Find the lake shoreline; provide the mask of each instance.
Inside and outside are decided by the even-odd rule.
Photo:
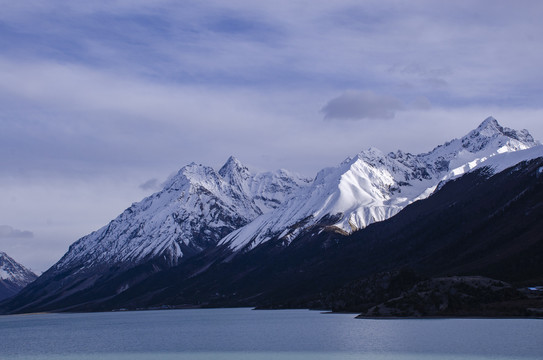
[[[430,320],[463,319],[479,320],[490,319],[504,320],[511,319],[543,320],[543,316],[482,316],[472,315],[430,316],[363,316],[360,312],[340,311],[333,311],[325,309],[295,308],[268,309],[253,307],[213,307],[191,306],[186,306],[176,307],[173,306],[165,308],[158,307],[131,309],[115,309],[107,311],[90,311],[86,312],[80,311],[73,312],[69,311],[62,311],[40,312],[13,314],[0,314],[0,317],[31,316],[36,315],[61,314],[73,314],[130,313],[160,311],[185,310],[224,310],[245,309],[257,311],[297,311],[302,310],[306,311],[317,312],[323,315],[354,315],[353,319],[372,320]]]

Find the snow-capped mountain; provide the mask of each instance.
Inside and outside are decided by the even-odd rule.
[[[15,294],[27,285],[36,279],[37,275],[14,260],[5,253],[0,251],[0,300],[11,296]]]
[[[232,156],[218,172],[210,167],[193,163],[184,167],[174,176],[166,182],[162,190],[134,204],[106,226],[82,238],[73,244],[65,255],[52,269],[76,268],[80,271],[102,265],[120,264],[130,266],[150,260],[159,260],[169,266],[178,264],[181,259],[218,244],[227,246],[234,250],[247,249],[273,238],[279,238],[288,243],[301,232],[315,225],[330,226],[341,232],[348,233],[393,216],[411,202],[429,196],[439,184],[473,168],[497,155],[532,148],[539,145],[526,130],[518,131],[500,126],[496,120],[490,117],[477,128],[460,139],[455,139],[423,154],[415,155],[401,151],[385,154],[373,147],[347,159],[338,166],[321,170],[312,182],[282,170],[254,174]]]
[[[363,151],[352,158],[348,158],[337,167],[324,169],[318,173],[311,186],[301,189],[299,193],[273,212],[264,214],[245,226],[233,232],[221,240],[220,244],[228,245],[232,250],[246,250],[273,238],[279,238],[288,243],[303,231],[315,225],[332,226],[338,231],[348,233],[363,228],[372,223],[389,218],[414,201],[425,198],[432,194],[438,185],[473,169],[492,159],[494,171],[506,168],[515,159],[523,156],[509,157],[507,161],[502,155],[536,147],[535,151],[523,153],[525,158],[531,158],[543,155],[541,144],[534,140],[527,130],[518,131],[500,126],[494,118],[489,117],[475,129],[460,139],[456,139],[434,148],[431,152],[415,155],[399,151],[387,154],[373,148]]]
[[[61,260],[53,266],[55,270],[76,267],[80,270],[106,264],[123,264],[134,265],[150,259],[160,259],[168,265],[176,265],[182,257],[194,254],[217,243],[222,238],[234,230],[247,224],[255,218],[276,208],[302,186],[306,186],[310,182],[284,170],[253,174],[235,158],[231,157],[217,173],[213,168],[193,163],[184,167],[174,176],[167,181],[162,190],[134,204],[107,225],[75,242]]]
[[[441,258],[449,256],[450,247],[465,255],[465,261],[473,262],[473,254],[483,251],[489,260],[506,253],[518,264],[526,258],[534,270],[531,278],[540,278],[537,257],[531,247],[540,232],[539,211],[543,148],[526,130],[516,131],[500,126],[495,119],[489,118],[464,137],[446,143],[427,153],[415,155],[399,151],[387,154],[371,147],[335,167],[321,170],[311,182],[283,171],[254,174],[233,157],[219,170],[196,164],[187,165],[166,182],[162,190],[134,204],[106,226],[78,240],[58,263],[9,301],[0,303],[0,312],[101,310],[170,304],[178,306],[222,303],[247,306],[259,305],[271,292],[294,291],[300,283],[306,291],[314,291],[323,274],[330,280],[349,281],[353,270],[360,276],[387,266],[394,267],[410,263],[428,264],[427,256],[438,251]],[[521,253],[511,253],[509,239],[522,241]],[[397,215],[391,219],[349,236],[344,236],[375,222]],[[504,248],[487,256],[488,244],[503,244]],[[473,246],[464,252],[460,245],[467,233]],[[509,210],[514,217],[511,221],[495,217]],[[518,226],[532,229],[526,234],[513,232]],[[462,226],[468,219],[472,225],[464,235]],[[441,236],[435,245],[432,238],[438,229]],[[455,231],[455,243],[450,243],[447,235]],[[405,252],[420,249],[415,258]],[[503,222],[505,234],[495,228]],[[480,237],[474,229],[486,230]],[[483,170],[461,176],[483,166]],[[328,270],[341,268],[337,275]],[[409,203],[422,200],[403,210]],[[394,239],[396,245],[390,246],[389,239]]]

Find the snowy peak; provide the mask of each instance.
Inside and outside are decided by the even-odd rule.
[[[0,251],[0,281],[8,281],[12,283],[21,287],[21,288],[25,286],[36,279],[37,275],[14,260],[5,253]]]
[[[501,126],[496,119],[489,117],[482,122],[478,127],[459,139],[455,139],[438,146],[429,152],[417,155],[405,154],[400,151],[388,155],[409,167],[418,169],[414,175],[419,176],[425,179],[436,178],[441,178],[447,173],[474,161],[479,163],[488,159],[498,154],[515,151],[528,149],[541,144],[534,140],[527,130],[518,131]]]
[[[494,117],[490,116],[484,120],[476,129],[479,133],[483,133],[486,132],[491,135],[499,133],[503,133],[503,128]]]
[[[375,159],[379,159],[384,157],[385,155],[381,150],[375,147],[372,146],[367,149],[360,152],[357,156],[357,158],[362,159],[369,161],[371,161]]]
[[[193,163],[192,164],[185,166],[179,170],[176,174],[167,179],[164,184],[162,191],[173,190],[177,190],[190,184],[191,182],[191,176],[186,176],[191,172],[186,168],[191,167],[197,165]]]
[[[479,164],[494,156],[505,153],[528,149],[538,146],[540,143],[534,140],[527,130],[519,131],[503,127],[492,117],[488,117],[476,128],[460,139],[455,139],[435,148],[431,152],[415,155],[400,150],[385,155],[377,149],[371,148],[360,153],[358,157],[374,168],[376,173],[384,171],[393,178],[395,184],[390,184],[390,204],[405,204],[427,196],[432,192],[436,184],[450,176],[450,173],[467,164]]]
[[[219,177],[213,168],[197,164],[194,162],[181,168],[176,175],[167,180],[162,191],[177,191],[192,185],[199,184],[203,186],[212,186],[217,182]]]
[[[461,139],[462,147],[471,152],[478,152],[484,149],[490,145],[499,145],[498,149],[505,146],[505,148],[500,152],[504,152],[508,150],[513,150],[513,151],[526,149],[538,145],[540,142],[535,141],[529,132],[524,129],[519,131],[505,127],[502,127],[494,117],[488,117],[475,129]]]
[[[246,179],[251,176],[249,169],[241,163],[238,159],[231,155],[226,162],[221,168],[218,173],[227,181],[232,178],[237,176],[241,176],[241,177]]]
[[[529,132],[525,129],[519,131],[505,127],[502,127],[495,118],[491,117],[487,117],[475,130],[471,132],[468,136],[472,136],[472,133],[477,133],[482,136],[490,137],[503,135],[527,144],[537,145],[538,143],[533,138]]]
[[[226,163],[222,166],[218,173],[226,183],[232,186],[233,188],[251,198],[250,189],[250,185],[254,178],[254,177],[246,166],[243,165],[239,160],[232,156],[230,156]]]

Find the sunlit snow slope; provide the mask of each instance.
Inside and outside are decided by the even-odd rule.
[[[349,233],[375,222],[384,220],[394,215],[410,203],[429,196],[440,183],[469,171],[488,162],[495,171],[503,170],[517,158],[531,158],[543,155],[541,150],[542,146],[525,130],[518,131],[500,126],[494,118],[489,117],[475,129],[460,139],[455,139],[435,148],[431,152],[415,155],[398,151],[394,153],[385,154],[374,148],[363,151],[354,157],[347,159],[335,168],[328,168],[319,172],[310,187],[304,188],[294,197],[272,212],[264,214],[245,226],[231,233],[219,242],[235,250],[246,250],[273,238],[283,239],[287,243],[301,232],[315,225],[336,227],[337,231]],[[507,157],[499,155],[534,148],[535,150],[515,157]]]

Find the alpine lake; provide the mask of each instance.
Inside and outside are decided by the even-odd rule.
[[[253,310],[246,308],[228,309],[200,309],[94,313],[58,313],[0,316],[0,359],[196,359],[373,359],[377,360],[408,359],[543,359],[543,320],[533,319],[355,319],[355,314],[324,314],[318,311],[300,310]]]

